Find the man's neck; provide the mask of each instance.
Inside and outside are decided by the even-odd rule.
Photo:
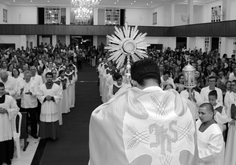
[[[215,90],[215,86],[209,86],[210,91],[211,90]]]
[[[155,80],[149,79],[148,81],[147,79],[144,86],[142,86],[138,84],[137,87],[142,90],[149,87],[159,87],[159,86]]]

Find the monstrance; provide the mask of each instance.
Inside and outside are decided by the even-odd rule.
[[[196,69],[188,62],[188,64],[183,68],[184,80],[184,87],[188,89],[189,91],[189,95],[191,98],[191,92],[194,87],[196,87],[195,73]]]
[[[113,61],[117,64],[117,68],[119,68],[124,65],[125,61],[127,60],[126,68],[127,72],[126,76],[130,78],[130,75],[131,61],[134,62],[146,57],[148,57],[147,55],[146,48],[151,45],[145,42],[144,41],[147,34],[147,33],[142,34],[141,32],[140,34],[137,26],[133,27],[128,26],[127,22],[123,28],[119,28],[115,27],[115,33],[110,36],[108,35],[107,37],[109,41],[109,42],[108,46],[104,47],[110,52],[110,56],[108,60],[112,60]]]

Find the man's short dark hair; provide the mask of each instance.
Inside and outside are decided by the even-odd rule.
[[[0,87],[4,87],[5,89],[5,87],[4,83],[0,82]]]
[[[151,59],[142,59],[142,60],[135,62],[131,67],[131,78],[136,81],[142,86],[145,85],[145,80],[149,79],[153,79],[156,80],[157,84],[160,84],[161,80],[160,79],[160,73],[159,68],[155,61]]]
[[[53,76],[53,73],[51,72],[47,72],[45,76],[45,77],[50,76],[54,77]]]
[[[209,92],[208,96],[215,96],[217,99],[217,91],[215,90],[213,90]]]
[[[214,113],[214,109],[211,103],[204,103],[200,105],[199,108],[206,108],[207,111]]]

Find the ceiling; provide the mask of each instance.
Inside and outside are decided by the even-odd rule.
[[[100,0],[99,8],[107,7],[132,8],[152,8],[160,6],[166,4],[176,3],[174,4],[183,3],[181,4],[185,3],[186,5],[188,0]],[[20,5],[21,6],[70,6],[70,4],[71,0],[0,0],[0,2],[3,2],[4,4],[16,6]],[[198,4],[202,5],[213,1],[218,1],[216,0],[194,0],[194,4]]]

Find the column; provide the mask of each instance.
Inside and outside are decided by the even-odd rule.
[[[26,47],[26,41],[27,43],[26,35],[20,35],[20,44],[19,48],[23,46],[25,49]]]
[[[165,46],[166,48],[169,47],[173,50],[176,48],[176,37],[169,37],[169,44],[167,45],[162,45]],[[164,47],[163,46],[163,48],[164,48]]]
[[[70,25],[71,9],[70,7],[66,7],[66,25]]]
[[[175,26],[175,4],[171,4],[171,26]]]
[[[94,8],[93,13],[93,21],[94,25],[98,25],[98,8]]]
[[[93,36],[93,47],[94,45],[97,49],[98,43],[98,37],[97,36]]]
[[[55,47],[57,43],[57,36],[56,35],[52,35],[52,46]]]
[[[70,45],[70,36],[68,35],[66,35],[66,44],[67,46]]]
[[[222,21],[230,20],[231,6],[231,1],[233,0],[222,0]]]
[[[185,49],[190,50],[188,49],[192,50],[196,48],[196,38],[194,37],[187,37],[187,48]]]
[[[41,45],[42,41],[42,36],[40,35],[38,36],[39,40],[38,46],[39,45]]]
[[[196,39],[195,45],[196,43],[196,48],[197,50],[202,49],[203,52],[205,49],[205,37],[198,37],[194,38]]]
[[[189,24],[193,24],[193,0],[188,0],[188,12]]]

